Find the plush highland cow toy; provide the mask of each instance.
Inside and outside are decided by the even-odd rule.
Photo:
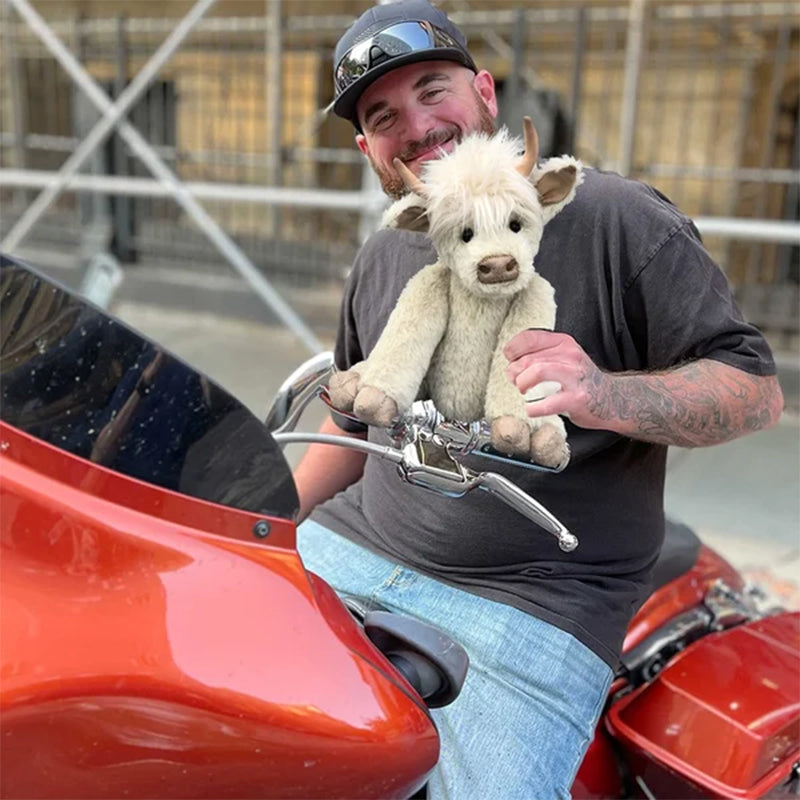
[[[490,422],[492,443],[499,452],[527,457],[554,468],[566,464],[569,454],[564,423],[557,415],[530,419],[525,412],[526,399],[504,374],[508,363],[502,349],[515,334],[529,328],[554,329],[556,308],[553,287],[533,269],[545,224],[570,201],[582,179],[581,163],[570,157],[552,158],[537,168],[538,141],[530,118],[524,118],[525,152],[520,156],[521,142],[502,130],[495,135],[471,134],[450,153],[426,164],[420,180],[397,158],[395,165],[411,192],[386,210],[384,225],[427,232],[437,251],[438,260],[415,275],[403,290],[380,338],[367,360],[333,376],[329,389],[333,404],[370,424],[387,426],[418,397],[431,398],[444,417],[469,422],[482,418]],[[531,392],[541,397],[560,387],[542,384]]]

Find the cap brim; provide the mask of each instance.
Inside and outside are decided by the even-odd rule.
[[[357,80],[338,97],[333,106],[333,110],[336,115],[350,121],[360,130],[360,125],[357,118],[356,107],[359,98],[368,87],[382,76],[402,66],[423,61],[433,61],[444,60],[456,62],[476,72],[476,67],[472,59],[462,50],[455,48],[440,48],[433,50],[415,52],[393,58],[385,63],[374,68]]]

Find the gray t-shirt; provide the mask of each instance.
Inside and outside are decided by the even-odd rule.
[[[312,518],[358,544],[471,593],[514,606],[570,632],[615,667],[629,620],[648,594],[648,582],[664,536],[663,491],[667,448],[634,440],[610,432],[582,429],[566,422],[572,458],[566,470],[557,475],[488,462],[549,508],[581,540],[577,551],[563,554],[553,537],[483,491],[458,499],[445,498],[402,483],[391,463],[369,458],[362,479],[314,511]],[[610,371],[660,370],[697,358],[713,359],[760,376],[776,372],[769,349],[759,332],[744,321],[730,293],[725,276],[705,250],[692,223],[652,187],[611,174],[588,169],[574,201],[548,224],[534,266],[554,287],[558,307],[556,330],[571,334],[600,368]],[[370,238],[359,253],[346,287],[336,347],[336,364],[344,369],[370,354],[404,285],[419,270],[436,256],[424,234],[383,229]],[[386,442],[381,431],[370,430],[372,441]],[[487,470],[486,460],[475,460],[474,468]]]

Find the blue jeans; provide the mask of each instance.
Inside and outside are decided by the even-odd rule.
[[[428,785],[428,798],[463,800],[551,800],[569,797],[572,782],[591,739],[611,683],[612,669],[597,655],[566,632],[507,605],[480,598],[389,561],[348,541],[309,519],[298,528],[298,549],[308,569],[324,578],[335,589],[436,625],[461,644],[469,653],[470,665],[462,692],[452,705],[432,711],[441,739],[441,757]]]

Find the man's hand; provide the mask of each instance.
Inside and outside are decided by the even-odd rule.
[[[507,369],[508,376],[523,394],[538,384],[547,381],[554,381],[561,385],[561,391],[537,401],[527,403],[527,414],[532,417],[560,414],[566,416],[575,424],[585,428],[605,428],[604,421],[596,415],[596,396],[602,389],[603,383],[611,379],[611,375],[601,371],[573,338],[566,334],[542,330],[528,330],[517,335],[506,346],[504,352],[510,363]]]
[[[705,359],[691,362],[666,372],[654,373],[635,372],[611,373],[600,370],[571,336],[550,331],[530,330],[516,335],[503,350],[510,363],[506,374],[522,393],[545,381],[557,381],[563,389],[556,394],[527,404],[528,416],[565,415],[579,427],[610,430],[639,440],[684,447],[695,447],[717,444],[776,424],[783,406],[783,398],[776,376],[756,376],[719,362]]]

